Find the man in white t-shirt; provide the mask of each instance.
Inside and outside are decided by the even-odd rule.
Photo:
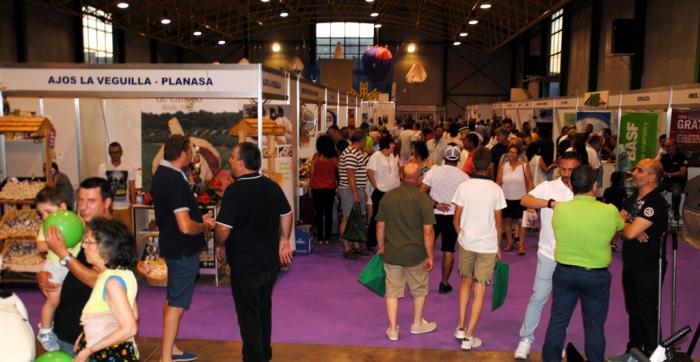
[[[370,218],[368,233],[368,239],[367,246],[372,251],[377,244],[376,235],[376,214],[378,211],[381,200],[385,193],[401,185],[399,170],[399,163],[398,159],[394,154],[395,143],[391,136],[386,135],[380,138],[378,143],[379,151],[372,153],[366,166],[368,181],[368,185],[372,190],[368,200],[368,204],[372,203],[373,212]]]
[[[455,333],[455,338],[462,340],[461,350],[469,350],[482,346],[482,341],[473,335],[483,307],[486,288],[496,261],[500,254],[498,244],[498,232],[501,228],[502,219],[501,212],[506,206],[506,201],[501,187],[491,180],[488,171],[491,161],[491,153],[485,149],[474,150],[473,161],[476,172],[471,178],[459,186],[452,201],[456,206],[453,222],[457,233],[460,247],[459,262],[459,272],[462,279],[459,298],[459,314],[458,327]],[[474,286],[471,311],[468,325],[465,330],[465,324],[468,301],[472,286]]]
[[[532,294],[527,307],[520,333],[521,338],[515,352],[515,359],[527,359],[534,339],[534,333],[539,323],[542,311],[552,292],[552,276],[556,266],[554,258],[554,252],[556,243],[552,223],[553,209],[557,203],[571,201],[574,196],[570,183],[570,177],[573,169],[579,166],[580,162],[576,154],[572,152],[567,152],[559,159],[559,168],[560,178],[550,181],[542,182],[521,199],[521,204],[526,208],[540,209],[541,226],[538,247],[537,265]]]
[[[403,131],[399,134],[400,152],[400,156],[402,163],[406,163],[410,157],[411,153],[411,147],[412,141],[418,139],[420,132],[418,130],[415,121],[409,120],[405,125]]]
[[[136,202],[135,169],[133,165],[122,161],[123,149],[119,142],[112,142],[108,148],[110,161],[99,164],[97,176],[107,179],[114,196],[112,205],[113,209],[112,217],[121,222],[131,230],[130,206]]]
[[[444,133],[444,129],[442,125],[439,125],[434,128],[433,138],[427,141],[426,145],[428,149],[430,157],[434,160],[434,165],[442,165],[444,153],[448,143],[446,137],[443,137]]]
[[[436,220],[435,228],[435,238],[441,235],[442,267],[442,279],[438,291],[442,294],[450,292],[452,288],[448,281],[452,271],[457,234],[453,223],[454,207],[452,200],[457,189],[461,184],[469,179],[468,175],[455,166],[460,158],[460,150],[458,146],[448,146],[443,153],[444,159],[444,165],[436,166],[430,169],[425,175],[422,181],[421,190],[428,193],[434,204],[434,212]]]

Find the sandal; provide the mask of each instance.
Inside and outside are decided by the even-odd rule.
[[[524,246],[523,247],[519,247],[517,253],[522,256],[526,254],[526,250]]]
[[[349,250],[343,252],[343,257],[347,259],[355,260],[357,259],[357,255],[351,250]]]
[[[508,243],[503,249],[504,251],[509,252],[513,250],[513,245],[512,243]]]

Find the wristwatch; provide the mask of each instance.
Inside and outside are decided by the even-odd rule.
[[[550,198],[547,202],[547,206],[548,208],[552,208],[552,203],[556,201],[557,200],[551,199]]]
[[[70,254],[63,258],[59,261],[60,265],[65,266],[67,266],[68,262],[72,259],[74,259],[73,258]]]

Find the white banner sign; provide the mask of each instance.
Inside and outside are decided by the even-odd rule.
[[[256,97],[259,87],[258,70],[253,68],[243,69],[136,69],[102,68],[0,68],[0,81],[6,88],[8,93],[28,93],[49,94],[53,92],[74,95],[84,94],[93,96],[126,95],[191,97],[195,96],[242,97]]]

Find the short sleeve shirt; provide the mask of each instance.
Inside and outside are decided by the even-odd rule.
[[[441,203],[446,203],[450,205],[450,209],[447,211],[434,210],[434,214],[445,215],[454,215],[454,205],[452,202],[454,195],[459,185],[468,180],[469,176],[454,166],[448,165],[432,167],[424,176],[422,183],[430,187],[430,198],[436,202]]]
[[[352,146],[349,146],[344,149],[340,156],[339,171],[339,188],[349,188],[349,182],[347,174],[347,169],[349,168],[355,170],[355,178],[356,184],[355,186],[358,191],[364,189],[367,181],[367,177],[366,168],[369,158],[368,154],[361,150],[359,150]]]
[[[239,177],[233,184],[228,186],[224,194],[221,208],[217,218],[217,223],[230,228],[230,233],[225,242],[227,257],[232,272],[249,273],[271,272],[279,269],[280,217],[291,213],[291,208],[281,188],[274,181],[257,173]]]
[[[135,168],[131,164],[122,162],[120,165],[115,167],[111,162],[105,162],[99,165],[98,175],[108,180],[111,189],[114,196],[113,208],[118,210],[123,209],[128,209],[130,205],[129,196],[129,190],[128,186],[130,181],[135,181]]]
[[[555,180],[542,182],[529,192],[529,195],[540,199],[547,200],[553,199],[559,203],[573,200],[574,194],[565,183],[559,178]],[[554,261],[554,254],[556,243],[554,232],[552,225],[552,220],[553,210],[549,208],[541,208],[540,213],[541,223],[538,248],[538,253]]]
[[[666,154],[663,155],[660,160],[663,166],[664,172],[673,173],[678,172],[683,167],[688,167],[688,161],[686,156],[681,152],[677,151],[673,156]],[[664,178],[663,181],[665,183],[681,183],[685,184],[687,180],[687,173],[685,176],[681,176]]]
[[[423,226],[436,224],[432,203],[428,196],[415,185],[405,183],[384,195],[380,204],[376,220],[385,223],[385,239],[384,262],[388,264],[404,266],[408,267],[417,265],[427,258],[427,254],[424,242]]]
[[[381,152],[374,152],[370,157],[366,167],[368,170],[372,170],[379,190],[383,192],[387,192],[399,186],[400,185],[399,166],[399,162],[395,155],[391,154],[387,157]]]
[[[202,222],[203,220],[199,206],[196,201],[184,174],[167,161],[162,161],[153,176],[151,190],[153,196],[156,221],[159,231],[159,247],[161,256],[167,259],[170,258],[174,259],[188,257],[204,249],[205,245],[203,234],[193,235],[183,234],[179,229],[175,215],[178,212],[188,212],[191,219],[196,222]]]
[[[495,211],[506,208],[506,201],[501,187],[491,180],[478,176],[474,176],[460,185],[451,201],[458,206],[462,206],[462,212],[460,220],[460,231],[458,238],[459,245],[466,250],[481,253],[498,253],[498,234],[495,221]]]
[[[628,214],[628,220],[632,221],[637,217],[643,218],[653,223],[645,232],[649,238],[648,242],[642,243],[636,239],[624,241],[622,254],[624,268],[655,268],[658,266],[659,250],[659,244],[668,226],[668,204],[657,188],[638,201],[638,193],[635,193],[623,202],[623,208]]]
[[[501,158],[507,151],[507,146],[498,143],[491,148],[492,159],[492,163],[496,166],[498,166]]]

